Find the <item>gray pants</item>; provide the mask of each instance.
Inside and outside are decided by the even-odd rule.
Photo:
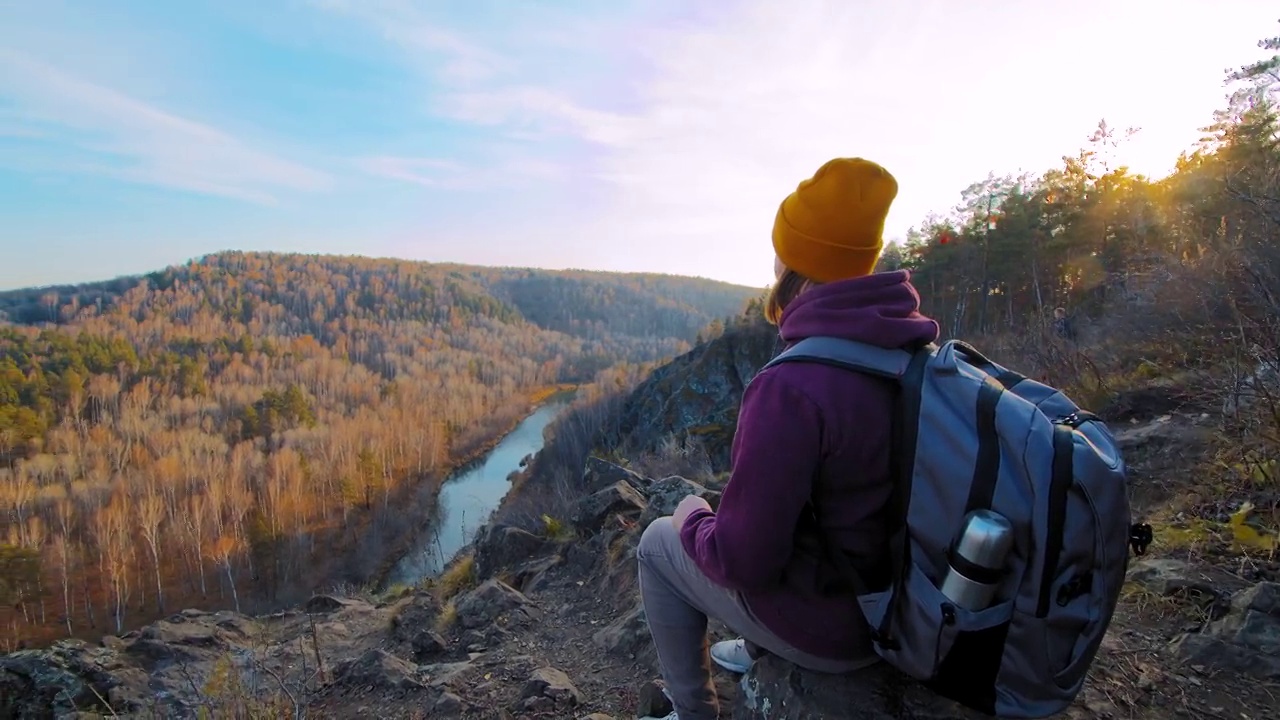
[[[717,720],[718,702],[712,681],[707,639],[708,617],[716,618],[750,643],[806,669],[827,673],[845,673],[873,664],[878,659],[875,655],[859,661],[836,661],[807,654],[789,645],[766,628],[748,608],[738,593],[717,585],[706,577],[684,550],[670,517],[659,517],[645,529],[637,549],[640,588],[648,624],[655,646],[662,675],[680,720]]]

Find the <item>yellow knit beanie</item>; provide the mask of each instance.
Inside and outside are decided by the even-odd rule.
[[[879,164],[860,158],[838,158],[825,163],[812,177],[801,182],[795,191],[783,200],[776,217],[772,235],[775,253],[787,267],[816,282],[825,283],[871,274],[883,247],[883,230],[886,216],[898,190],[896,179]]]

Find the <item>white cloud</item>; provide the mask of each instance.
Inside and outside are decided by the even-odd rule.
[[[128,181],[176,188],[263,204],[274,204],[276,192],[282,189],[312,191],[328,188],[332,181],[326,174],[254,148],[215,127],[176,115],[105,86],[84,81],[25,53],[0,49],[0,96],[12,102],[11,116],[21,123],[18,129],[71,141],[79,157],[62,168],[108,174]],[[41,163],[48,169],[59,166],[59,162],[47,159]]]

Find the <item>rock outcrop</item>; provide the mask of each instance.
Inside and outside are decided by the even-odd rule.
[[[1186,561],[1168,558],[1155,558],[1135,563],[1128,572],[1128,581],[1159,597],[1170,599],[1199,609],[1205,622],[1185,625],[1171,645],[1174,654],[1190,667],[1224,670],[1265,681],[1280,681],[1280,583],[1266,581],[1251,584],[1232,574],[1219,569],[1198,567]]]
[[[620,516],[633,520],[643,512],[646,506],[646,500],[635,487],[625,481],[619,481],[579,500],[574,510],[573,521],[577,528],[587,534],[594,534],[603,529],[607,521],[614,516]]]
[[[736,319],[721,335],[657,369],[633,391],[624,405],[615,432],[605,439],[604,446],[629,456],[656,450],[662,443],[673,439],[679,443],[692,437],[706,449],[715,471],[728,469],[730,449],[742,393],[747,383],[775,353],[778,331],[759,316]]]
[[[1249,583],[1230,573],[1211,567],[1199,567],[1186,561],[1172,558],[1151,558],[1132,563],[1127,574],[1127,581],[1134,584],[1159,597],[1173,599],[1200,608],[1211,619],[1217,619],[1227,611],[1232,595],[1248,587]]]
[[[108,637],[98,646],[78,640],[61,640],[48,649],[21,651],[0,658],[0,717],[25,718],[61,717],[92,708],[110,707],[116,713],[156,712],[161,716],[192,716],[205,701],[199,688],[207,686],[220,660],[233,666],[248,664],[254,639],[259,634],[258,621],[236,613],[187,610],[121,637]]]
[[[490,579],[474,590],[467,592],[456,601],[456,615],[458,623],[464,628],[488,627],[497,623],[504,624],[522,624],[535,620],[537,616],[536,610],[530,605],[528,598],[518,591],[497,579]]]
[[[1229,609],[1222,618],[1208,623],[1200,632],[1187,634],[1178,639],[1174,646],[1177,654],[1192,666],[1208,667],[1238,673],[1266,681],[1280,681],[1280,582],[1261,582],[1238,594],[1232,599]]]
[[[638,489],[646,489],[650,480],[633,471],[597,457],[592,456],[587,459],[582,478],[582,486],[585,494],[592,494],[620,482],[625,482]]]
[[[679,476],[672,476],[652,483],[647,489],[647,506],[640,516],[639,525],[646,528],[654,519],[672,514],[677,506],[685,497],[692,495],[706,499],[713,509],[717,507],[721,493],[710,489],[698,483]]]
[[[531,559],[542,554],[547,549],[548,543],[546,539],[517,527],[499,524],[483,526],[477,533],[473,541],[475,567],[478,574],[484,577],[491,577],[504,570],[508,570],[521,566]]]
[[[582,694],[565,673],[553,667],[545,666],[534,671],[524,685],[517,708],[542,712],[552,711],[558,708],[563,712],[567,712],[582,703]]]

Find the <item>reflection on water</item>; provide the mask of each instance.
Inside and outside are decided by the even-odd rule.
[[[490,515],[499,505],[511,487],[508,477],[517,470],[523,458],[539,451],[543,445],[543,431],[566,405],[566,400],[546,403],[525,419],[510,433],[502,439],[484,459],[448,479],[441,490],[435,513],[428,519],[427,528],[414,549],[399,561],[388,580],[392,583],[412,584],[424,578],[437,575],[459,550],[470,542],[479,528],[488,521]]]

